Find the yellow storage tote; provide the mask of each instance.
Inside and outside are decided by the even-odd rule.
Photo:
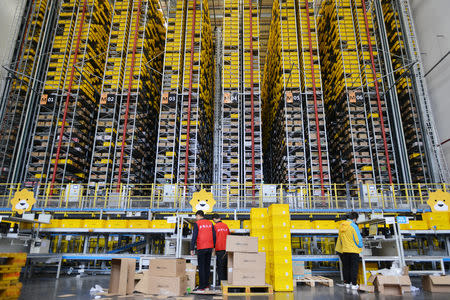
[[[60,228],[82,228],[83,224],[83,220],[79,219],[62,219],[60,223]]]
[[[291,229],[311,229],[312,227],[312,222],[311,222],[308,220],[292,220],[291,223]]]
[[[93,219],[86,219],[84,220],[83,221],[83,228],[104,228],[105,224],[105,220]]]
[[[263,219],[267,218],[268,214],[268,212],[267,208],[252,208],[250,212],[250,219],[252,220],[259,219]]]
[[[426,230],[428,229],[428,225],[427,221],[423,220],[410,220],[408,224],[399,224],[401,230]]]
[[[314,229],[337,229],[337,224],[335,221],[331,220],[318,220],[311,222],[314,224],[312,224]]]
[[[115,229],[128,228],[128,220],[106,220],[105,223],[105,228],[113,228]]]
[[[147,220],[128,220],[128,228],[133,229],[149,229],[151,225],[151,221]]]
[[[249,220],[244,220],[243,223],[243,229],[250,229],[251,225],[251,221]]]
[[[287,204],[274,204],[270,205],[268,210],[269,214],[269,216],[289,216],[289,205]]]
[[[450,225],[449,214],[448,212],[428,212],[423,214],[423,219],[427,221],[428,227],[429,229],[446,230],[450,229]]]
[[[239,229],[241,228],[240,226],[241,224],[240,220],[223,220],[222,222],[226,224],[229,228],[231,230]]]
[[[164,229],[174,229],[176,224],[174,223],[168,223],[167,220],[152,220],[151,223],[151,228]]]
[[[293,291],[293,278],[292,274],[289,276],[274,276],[272,284],[274,291],[279,292],[288,292]]]

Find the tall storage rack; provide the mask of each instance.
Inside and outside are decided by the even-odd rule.
[[[330,182],[326,125],[323,101],[322,84],[316,30],[316,22],[313,8],[308,6],[306,1],[285,0],[280,2],[274,1],[272,12],[272,20],[263,85],[263,92],[265,135],[265,168],[268,180],[273,183],[284,183],[293,189],[295,184],[312,183],[313,193],[321,193]]]
[[[166,50],[162,88],[162,94],[161,107],[156,158],[155,183],[179,183],[193,186],[198,183],[212,183],[213,146],[214,82],[214,53],[211,26],[207,1],[194,1],[178,1],[175,7],[169,8]]]
[[[392,139],[390,133],[389,115],[387,111],[383,85],[380,63],[380,59],[374,34],[371,12],[365,9],[365,3],[358,0],[335,0],[324,2],[320,10],[319,28],[319,46],[323,79],[328,83],[325,87],[326,114],[330,124],[329,129],[330,151],[333,157],[331,171],[334,176],[333,181],[338,183],[345,182],[370,184],[377,183],[395,183],[397,179],[397,172]]]
[[[178,151],[179,143],[179,106],[181,102],[181,97],[182,89],[180,88],[184,75],[184,54],[181,50],[184,46],[185,41],[186,23],[186,8],[187,4],[185,0],[177,0],[168,10],[166,37],[162,89],[162,95],[159,116],[158,137],[156,155],[156,162],[154,181],[159,184],[164,183],[171,184],[177,182]]]
[[[214,58],[212,36],[208,4],[206,0],[193,0],[187,1],[186,24],[186,35],[184,47],[184,71],[182,83],[182,93],[180,109],[180,123],[177,176],[179,182],[185,184],[212,183],[212,174],[213,132],[214,126],[213,122],[214,72]]]
[[[259,0],[242,0],[241,5],[242,21],[241,30],[242,34],[241,49],[242,53],[241,74],[242,85],[241,86],[242,99],[241,104],[242,105],[241,112],[242,117],[240,120],[242,128],[241,151],[241,171],[243,182],[245,185],[245,197],[255,197],[257,193],[255,186],[263,182],[262,132],[260,79],[259,16],[258,12],[259,4]]]
[[[420,117],[417,103],[418,99],[414,89],[412,80],[411,63],[413,63],[408,56],[406,49],[405,35],[403,34],[399,12],[400,8],[397,1],[382,0],[382,11],[384,22],[381,26],[385,26],[395,82],[395,87],[397,94],[401,115],[401,119],[403,128],[409,161],[412,182],[417,183],[423,183],[432,182],[430,171],[428,167],[427,158],[430,154],[426,152],[423,136],[424,130],[420,121]]]
[[[321,194],[330,183],[330,173],[328,151],[328,142],[322,84],[318,42],[316,18],[314,12],[314,8],[309,0],[298,0],[298,29],[299,42],[298,44],[301,48],[300,61],[299,59],[301,74],[301,99],[303,104],[307,165],[307,182],[311,184],[314,194],[321,190]]]
[[[25,126],[28,117],[27,112],[34,113],[33,103],[30,99],[34,93],[33,89],[39,83],[35,80],[40,76],[39,67],[41,63],[47,58],[45,51],[46,45],[45,41],[52,24],[49,24],[53,2],[50,0],[40,0],[36,1],[28,1],[23,17],[23,21],[21,25],[21,36],[17,41],[12,63],[8,66],[8,70],[12,73],[11,79],[8,84],[3,93],[0,110],[0,182],[10,182],[15,181],[21,177],[13,176],[15,162],[21,156],[18,152],[19,148],[26,152],[20,145],[20,139],[25,137],[21,135],[21,131],[26,131]]]
[[[222,30],[223,44],[222,84],[221,119],[221,135],[219,141],[222,154],[220,157],[220,169],[219,182],[221,186],[220,191],[225,194],[227,191],[232,198],[239,197],[240,190],[239,185],[242,181],[242,177],[240,168],[241,164],[241,151],[240,147],[241,135],[241,121],[242,116],[240,108],[240,88],[241,84],[240,69],[241,64],[240,61],[241,54],[240,41],[240,0],[225,0],[224,7],[223,26]]]
[[[159,107],[165,30],[162,12],[158,8],[158,2],[142,0],[117,0],[114,5],[112,21],[101,96],[97,119],[93,152],[92,155],[89,182],[114,183],[153,183],[157,122]]]
[[[262,145],[260,89],[259,35],[258,1],[243,1],[227,0],[224,6],[223,31],[223,41],[222,100],[221,117],[222,134],[220,140],[220,147],[222,151],[220,182],[222,186],[222,191],[232,197],[256,197],[255,185],[261,185],[263,176],[262,155]]]
[[[28,164],[27,181],[41,183],[61,183],[72,182],[77,183],[87,181],[89,161],[91,154],[96,106],[104,70],[105,56],[107,45],[108,32],[110,25],[110,5],[108,1],[83,0],[64,0],[61,5],[57,25],[56,34],[54,39],[43,92],[39,107]]]

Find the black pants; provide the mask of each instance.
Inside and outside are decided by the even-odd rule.
[[[217,271],[219,281],[218,285],[220,285],[223,280],[227,280],[227,254],[225,250],[220,250],[222,251],[216,251],[216,273]]]
[[[344,283],[356,285],[357,284],[357,280],[359,264],[359,254],[355,253],[343,253],[342,255],[343,273],[344,279]]]
[[[211,262],[212,248],[208,248],[210,249],[203,249],[197,250],[198,267],[199,271],[199,289],[204,289],[208,287],[209,286],[210,270]]]

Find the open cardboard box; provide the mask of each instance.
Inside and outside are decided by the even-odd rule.
[[[127,295],[132,294],[134,289],[135,279],[136,260],[131,258],[123,258],[117,259],[113,258],[111,264],[111,273],[109,289],[108,290],[110,294],[119,295]]]
[[[422,277],[422,286],[425,291],[441,293],[450,293],[450,276],[436,276],[428,275]]]
[[[389,295],[403,295],[404,293],[411,292],[411,283],[409,275],[393,276],[378,275],[371,275],[368,281],[372,283],[380,294]]]

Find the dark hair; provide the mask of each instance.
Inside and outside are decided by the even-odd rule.
[[[221,219],[219,215],[216,213],[214,214],[213,214],[212,218],[215,219]]]
[[[353,213],[352,211],[349,215],[349,219],[354,220],[354,219],[358,219],[358,213],[353,211]]]
[[[200,215],[198,216],[204,217],[205,215],[203,211],[202,210],[198,210],[195,215]]]

